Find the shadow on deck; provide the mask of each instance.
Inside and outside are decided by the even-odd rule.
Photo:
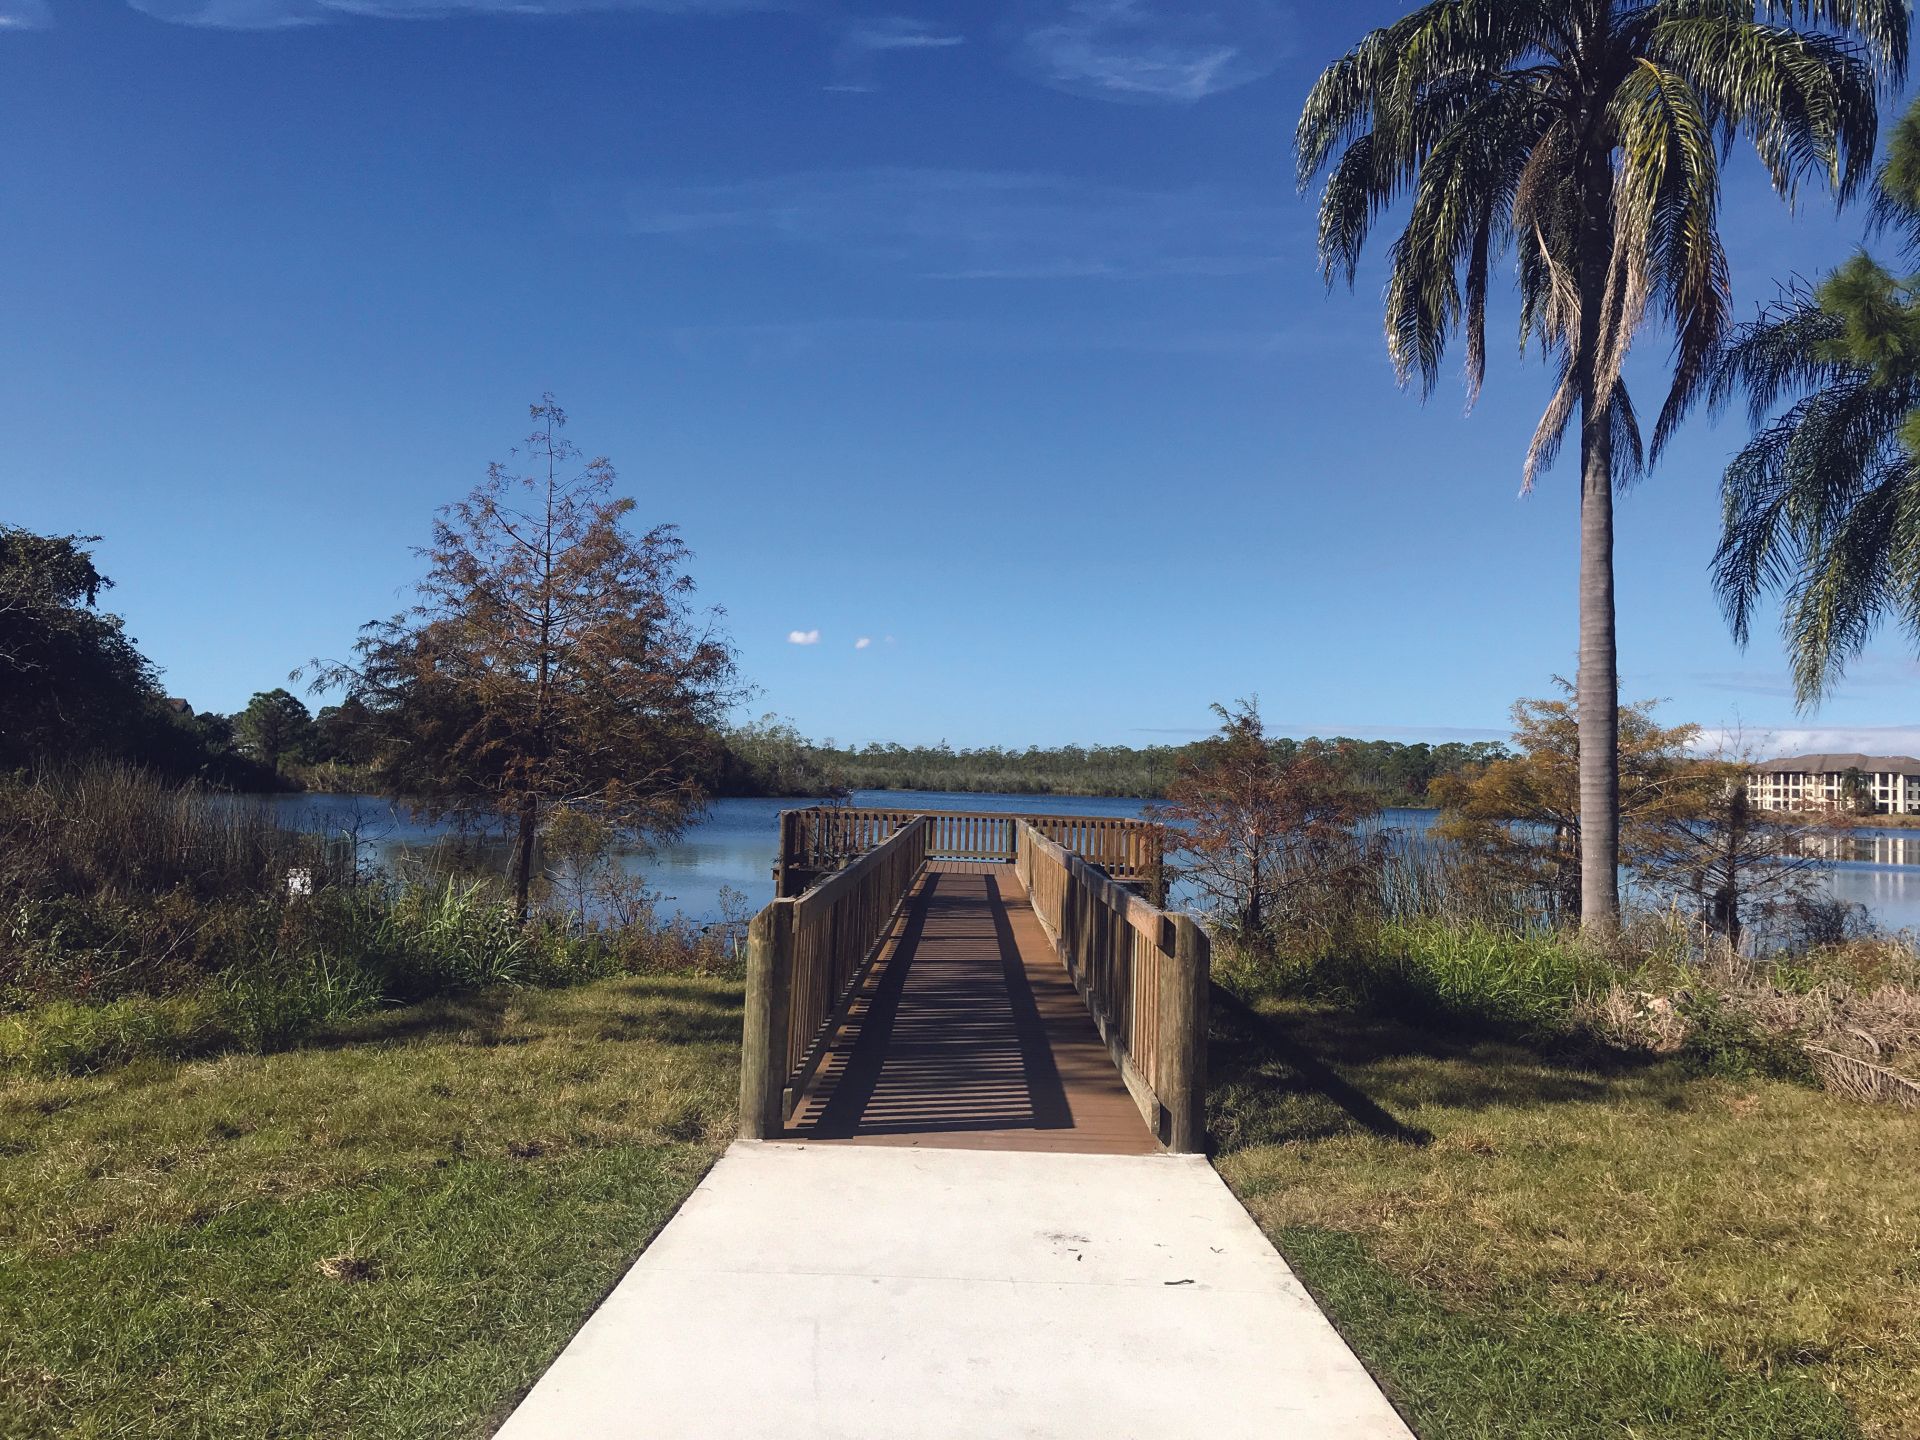
[[[935,863],[922,874],[878,963],[866,980],[784,1137],[792,1141],[1144,1155],[1158,1149],[1010,865]]]

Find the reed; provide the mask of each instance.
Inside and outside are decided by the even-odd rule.
[[[375,1008],[504,987],[554,987],[625,974],[691,971],[722,974],[738,966],[729,928],[657,923],[647,897],[623,884],[597,919],[551,908],[521,923],[499,877],[464,872],[447,855],[437,867],[399,876],[361,874],[349,846],[283,828],[262,806],[164,782],[127,767],[103,766],[34,780],[0,781],[0,1065],[56,1074],[101,1069],[141,1055],[182,1056],[215,1049],[276,1050]]]

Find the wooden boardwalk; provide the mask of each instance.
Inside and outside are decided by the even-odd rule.
[[[785,1133],[789,1141],[1110,1154],[1151,1154],[1158,1149],[1010,864],[932,862],[921,875]]]

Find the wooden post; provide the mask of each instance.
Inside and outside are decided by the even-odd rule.
[[[793,922],[793,900],[777,899],[753,918],[749,930],[738,1133],[745,1139],[778,1138],[784,1127],[784,1088],[787,1066]]]
[[[1175,943],[1169,964],[1163,967],[1160,1022],[1163,1082],[1159,1095],[1167,1113],[1164,1143],[1173,1153],[1196,1153],[1204,1150],[1209,1016],[1210,948],[1206,934],[1190,917],[1179,915],[1171,917]]]
[[[788,812],[781,811],[778,820],[778,847],[773,872],[774,892],[776,899],[785,894],[788,847],[788,835],[789,831]]]

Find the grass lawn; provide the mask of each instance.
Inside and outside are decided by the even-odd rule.
[[[1789,1083],[1701,1078],[1671,1062],[1601,1069],[1512,1045],[1443,1035],[1274,1000],[1221,1013],[1215,1038],[1213,1116],[1219,1168],[1426,1440],[1697,1437],[1725,1440],[1920,1436],[1920,1112],[1867,1107]]]
[[[142,1062],[98,1077],[56,1080],[0,1078],[0,1435],[93,1437],[472,1436],[509,1409],[702,1175],[731,1134],[740,1012],[739,986],[714,980],[644,978],[397,1010],[292,1052],[187,1063]]]

